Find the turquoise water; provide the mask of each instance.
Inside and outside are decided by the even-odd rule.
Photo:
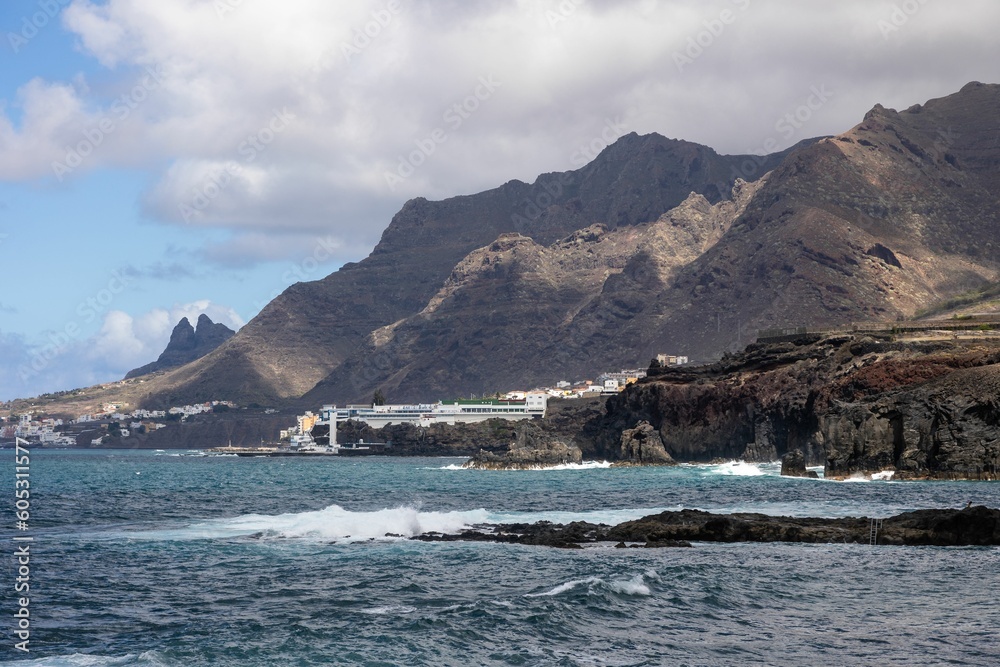
[[[599,548],[571,551],[513,545],[413,542],[397,537],[491,522],[580,519],[613,523],[668,509],[691,508],[816,516],[886,516],[911,509],[979,504],[1000,507],[1000,484],[981,482],[843,482],[780,478],[775,464],[500,472],[457,469],[455,458],[286,459],[210,457],[193,452],[32,451],[31,654],[16,652],[8,629],[0,660],[31,665],[682,665],[997,664],[999,613],[994,593],[1000,580],[1000,549],[873,547],[865,545],[700,544],[691,549],[646,550]],[[15,563],[9,556],[2,613],[13,630]],[[2,537],[12,555],[13,492]],[[3,452],[0,458],[13,487],[13,452]]]

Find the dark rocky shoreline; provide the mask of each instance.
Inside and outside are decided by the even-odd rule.
[[[472,456],[472,466],[493,469],[530,468],[605,459],[615,465],[665,465],[736,460],[763,462],[784,459],[783,474],[812,476],[805,466],[823,465],[827,480],[892,471],[894,480],[1000,480],[1000,336],[966,340],[898,341],[890,335],[816,335],[776,343],[754,344],[711,365],[692,367],[650,367],[648,376],[608,399],[552,400],[545,418],[519,422],[495,419],[473,424],[436,424],[426,429],[407,423],[375,429],[359,422],[346,422],[338,428],[341,441],[391,442],[385,454],[396,456]],[[290,416],[237,414],[201,415],[192,421],[114,444],[150,448],[202,448],[228,443],[253,445],[276,438],[278,429],[290,423]]]
[[[754,344],[711,365],[692,367],[650,367],[648,376],[607,400],[552,401],[546,418],[526,423],[489,422],[423,429],[406,424],[375,430],[345,425],[345,435],[392,442],[394,455],[472,455],[472,465],[492,469],[533,467],[585,460],[607,460],[616,465],[664,465],[736,460],[763,462],[787,458],[783,474],[811,476],[804,466],[822,465],[829,480],[893,470],[895,480],[946,479],[1000,480],[1000,337],[965,340],[897,341],[892,335],[816,334],[771,344]]]
[[[897,341],[892,335],[809,335],[781,343],[753,345],[714,364],[690,368],[651,368],[648,377],[608,400],[606,413],[582,428],[584,454],[608,455],[617,451],[622,432],[646,421],[657,431],[667,453],[681,462],[707,462],[713,459],[739,459],[754,462],[774,461],[800,449],[807,465],[823,465],[826,479],[895,470],[894,479],[1000,479],[1000,339],[986,337],[976,340]]]
[[[905,546],[1000,546],[1000,511],[983,506],[971,506],[964,509],[924,509],[880,519],[873,539],[873,519],[867,517],[823,518],[772,516],[752,513],[716,514],[698,510],[669,511],[612,526],[576,521],[565,525],[545,522],[480,526],[457,534],[426,533],[412,538],[419,541],[436,542],[473,541],[545,546],[560,548],[581,548],[587,544],[614,542],[619,547],[690,547],[692,542],[728,542],[848,543]]]

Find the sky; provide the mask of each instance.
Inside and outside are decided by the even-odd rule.
[[[530,183],[541,173],[579,168],[624,133],[654,133],[709,145],[721,153],[764,154],[810,137],[844,132],[877,103],[899,109],[955,92],[969,81],[1000,82],[1000,4],[994,0],[793,0],[354,0],[345,3],[326,0],[4,0],[0,10],[0,401],[111,381],[159,356],[178,320],[203,313],[236,329],[254,317],[266,303],[294,282],[318,279],[368,254],[404,201],[419,196],[435,199],[478,192],[517,178]]]

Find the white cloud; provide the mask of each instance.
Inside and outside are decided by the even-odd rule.
[[[113,164],[151,168],[154,182],[143,201],[144,213],[167,224],[225,228],[235,233],[232,253],[205,252],[206,257],[226,256],[224,262],[255,261],[259,236],[335,234],[352,260],[364,254],[405,199],[419,195],[434,198],[479,191],[515,178],[530,181],[541,172],[573,168],[570,156],[614,118],[630,129],[702,142],[728,153],[757,151],[766,139],[778,136],[783,147],[806,137],[848,130],[875,102],[901,107],[953,92],[970,79],[997,81],[1000,44],[991,33],[1000,20],[1000,3],[983,0],[926,4],[900,21],[893,2],[792,3],[775,0],[656,1],[536,0],[479,3],[402,0],[394,13],[388,0],[336,3],[320,0],[235,3],[231,11],[218,12],[221,3],[202,0],[75,2],[62,14],[65,27],[77,36],[82,48],[118,76],[117,85],[94,92],[81,80],[74,85],[38,80],[25,83],[15,103],[25,120],[17,127],[0,111],[0,179],[39,178],[113,109],[114,100],[133,91],[148,67],[162,67],[165,76],[81,164],[80,172]],[[778,119],[801,104],[813,85],[825,85],[835,95],[791,138],[775,134]],[[390,189],[385,178],[422,145],[428,147],[413,174]],[[501,83],[474,111],[453,108],[473,96],[483,76]],[[268,128],[276,111],[286,110],[295,117],[279,133]],[[217,176],[234,163],[240,170],[221,185]],[[677,54],[695,53],[691,63],[678,68]],[[427,142],[438,127],[440,141]]]
[[[174,305],[169,309],[158,308],[134,317],[122,311],[113,310],[106,313],[101,330],[88,345],[89,355],[94,362],[109,368],[127,370],[154,360],[164,350],[174,326],[185,316],[194,327],[202,313],[217,323],[223,323],[236,331],[245,323],[232,308],[213,303],[208,300],[200,300],[191,303]]]
[[[130,370],[155,360],[166,346],[173,328],[185,316],[194,327],[200,314],[205,314],[216,323],[222,323],[237,331],[245,322],[232,308],[206,300],[175,304],[169,308],[157,308],[134,317],[120,310],[106,312],[100,331],[84,340],[62,335],[51,336],[41,345],[32,345],[22,335],[0,333],[0,368],[8,369],[0,377],[0,400],[37,395],[46,392],[86,386],[118,379]]]

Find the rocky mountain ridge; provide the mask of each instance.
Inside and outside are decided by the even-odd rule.
[[[167,345],[156,361],[130,371],[124,376],[127,380],[159,371],[172,369],[197,360],[210,353],[231,338],[236,333],[224,324],[214,322],[203,312],[198,318],[196,327],[192,326],[187,317],[182,318],[174,328]]]
[[[423,395],[442,396],[454,391],[456,378],[479,394],[550,381],[556,363],[567,377],[580,377],[632,357],[627,341],[594,337],[594,313],[612,311],[617,321],[626,321],[668,284],[674,275],[719,240],[765,179],[752,184],[737,179],[731,199],[712,204],[702,195],[692,193],[679,205],[651,222],[612,229],[595,224],[546,246],[518,233],[504,234],[490,245],[472,251],[456,267],[421,312],[372,332],[360,349],[304,397],[304,404],[322,402],[331,396],[369,396],[379,387],[398,400],[418,400]],[[420,389],[411,385],[419,377]]]
[[[661,351],[708,361],[746,346],[760,329],[806,325],[826,326],[911,317],[1000,280],[1000,263],[995,242],[999,222],[1000,138],[995,119],[1000,108],[1000,86],[972,82],[954,94],[899,112],[876,105],[857,126],[838,136],[812,140],[766,158],[720,155],[706,147],[653,135],[626,134],[579,171],[541,175],[532,185],[513,180],[488,192],[439,201],[410,200],[393,219],[370,256],[321,280],[290,286],[232,338],[203,358],[147,379],[136,398],[146,406],[160,406],[212,399],[302,407],[367,400],[378,387],[394,402],[425,400],[513,389],[638,365]],[[751,182],[738,180],[748,163]]]
[[[664,351],[704,359],[743,348],[759,329],[807,325],[818,326],[911,317],[932,304],[990,283],[1000,277],[1000,257],[993,242],[1000,224],[1000,204],[995,194],[1000,164],[1000,134],[991,120],[1000,109],[1000,86],[971,83],[955,94],[898,112],[876,105],[859,125],[843,134],[802,145],[770,173],[752,184],[737,183],[731,201],[714,205],[694,195],[652,222],[631,227],[634,251],[609,263],[599,288],[565,266],[587,266],[569,253],[559,271],[542,272],[512,249],[510,259],[486,255],[510,242],[504,239],[467,255],[424,310],[373,335],[305,398],[312,403],[365,396],[381,386],[400,401],[451,391],[483,393],[636,364]],[[645,243],[638,237],[643,229],[664,231]],[[532,242],[558,254],[561,245]],[[602,257],[599,249],[588,248],[587,258]],[[478,280],[469,279],[471,266],[479,267]],[[562,242],[580,242],[580,233]]]

